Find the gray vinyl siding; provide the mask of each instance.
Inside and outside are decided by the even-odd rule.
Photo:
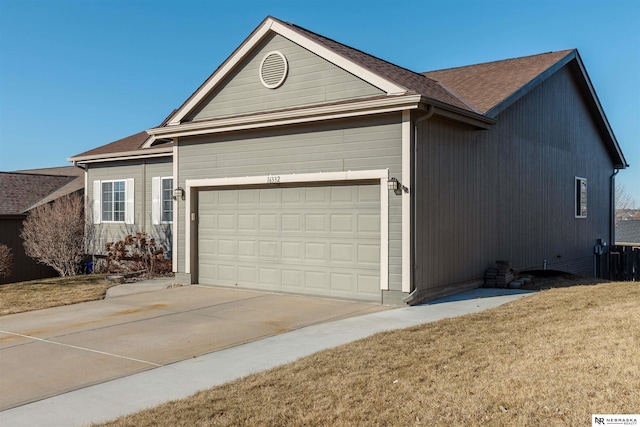
[[[173,165],[170,161],[162,159],[150,159],[145,161],[145,201],[144,224],[144,230],[152,237],[161,244],[165,253],[170,256],[172,255],[172,224],[153,224],[152,213],[152,177],[172,177],[173,173]],[[177,187],[174,184],[173,188]]]
[[[485,269],[499,259],[510,260],[515,269],[542,269],[545,259],[549,269],[557,269],[581,274],[593,274],[593,246],[598,238],[609,241],[609,178],[613,171],[613,165],[567,68],[556,73],[497,117],[497,123],[491,130],[481,131],[456,126],[434,118],[420,124],[418,158],[418,216],[417,220],[418,264],[417,287],[424,289],[432,289],[455,283],[481,278]],[[575,176],[588,179],[588,214],[586,219],[575,218]]]
[[[382,91],[285,38],[279,35],[275,35],[260,43],[237,68],[201,106],[190,118],[195,121],[234,115],[310,105],[384,94]],[[283,85],[275,89],[266,88],[261,82],[259,76],[259,66],[265,54],[274,50],[279,51],[287,58],[289,68],[287,77]]]
[[[373,117],[336,121],[268,130],[187,138],[179,139],[179,185],[184,187],[186,179],[195,179],[307,173],[384,169],[388,168],[390,176],[401,176],[401,114],[388,114]],[[389,284],[390,290],[401,290],[401,197],[391,195],[389,199]],[[184,248],[185,240],[182,232],[179,239],[178,271],[185,272]],[[184,231],[184,214],[180,215],[179,229]]]
[[[93,181],[134,179],[134,224],[116,223],[109,223],[95,224],[96,236],[94,250],[97,254],[104,253],[104,243],[120,240],[128,234],[139,232],[146,232],[160,241],[167,250],[171,248],[170,240],[171,232],[167,227],[152,225],[151,206],[151,181],[153,176],[172,176],[173,168],[170,157],[163,159],[144,159],[116,162],[106,162],[102,164],[89,164],[87,186],[86,190],[88,205],[92,207],[95,196],[93,192]]]

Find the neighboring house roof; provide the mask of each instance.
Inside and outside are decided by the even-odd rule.
[[[640,245],[640,220],[624,220],[616,224],[615,233],[615,237],[616,243],[623,243],[627,244]]]
[[[232,73],[245,56],[269,34],[276,33],[294,42],[386,92],[386,96],[374,96],[371,100],[383,98],[400,101],[408,96],[416,109],[419,105],[430,104],[440,109],[439,114],[455,114],[457,118],[468,117],[484,129],[494,123],[497,115],[561,68],[569,64],[578,82],[578,86],[585,94],[585,102],[593,114],[595,124],[600,130],[615,167],[621,169],[628,166],[604,113],[577,51],[573,49],[418,74],[295,25],[268,16],[252,33],[213,73],[195,92],[158,127],[91,150],[68,159],[75,162],[111,160],[126,156],[168,155],[171,147],[170,143],[159,144],[154,138],[162,136],[168,138],[219,130],[231,130],[235,126],[259,126],[256,114],[210,119],[197,123],[188,121],[189,114],[198,108],[224,79]],[[283,117],[294,117],[295,113],[308,107],[272,111],[281,121]],[[345,104],[362,102],[363,99],[321,104],[323,108],[344,108]]]
[[[70,166],[66,167],[38,169],[10,172],[0,172],[0,201],[0,215],[23,215],[33,208],[61,197],[84,189],[84,171],[76,167]]]

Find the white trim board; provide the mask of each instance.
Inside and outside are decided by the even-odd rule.
[[[276,181],[281,184],[288,183],[299,183],[324,182],[329,183],[337,181],[380,180],[380,185],[380,290],[389,290],[388,276],[389,272],[389,192],[387,184],[389,173],[389,169],[380,169],[378,170],[350,171],[338,172],[271,175],[202,179],[186,179],[185,184],[186,201],[185,222],[185,273],[191,274],[191,224],[193,219],[191,215],[191,190],[209,187],[256,185],[273,185]]]
[[[315,41],[296,31],[290,27],[272,18],[268,17],[212,75],[205,82],[176,112],[167,123],[169,127],[177,125],[204,99],[209,95],[221,81],[229,75],[255,46],[271,31],[284,37],[365,81],[390,95],[406,93],[407,89],[387,79],[376,74]]]

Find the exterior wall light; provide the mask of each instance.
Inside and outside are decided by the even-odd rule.
[[[185,199],[185,192],[183,188],[182,187],[178,187],[173,190],[173,199],[176,200],[180,199],[183,200]]]
[[[388,180],[388,189],[393,191],[397,195],[401,195],[402,191],[400,182],[394,177],[393,177]]]
[[[388,180],[388,190],[392,190],[397,195],[401,195],[404,190],[405,193],[409,193],[409,188],[403,185],[394,177],[393,177]]]

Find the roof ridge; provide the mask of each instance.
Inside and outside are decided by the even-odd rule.
[[[566,49],[555,51],[551,51],[535,54],[497,60],[482,62],[454,67],[445,68],[426,71],[419,73],[426,76],[427,78],[426,74],[437,72],[468,68],[483,65],[513,61],[540,56],[542,56],[559,53],[567,52],[567,54],[576,50],[574,47],[570,49]]]
[[[325,39],[359,53],[368,56],[377,60],[385,63],[394,67],[416,75],[417,77],[426,78],[435,81],[435,80],[425,76],[421,73],[399,65],[364,51],[335,40],[331,38],[307,29],[303,27],[296,24],[285,21],[282,21],[273,17],[271,18],[287,25],[300,29],[321,38]],[[335,52],[341,56],[339,52]]]
[[[420,73],[396,64],[312,31],[298,25],[272,18],[279,23],[287,26],[301,35],[321,44],[346,60],[357,64],[372,73],[384,79],[402,87],[409,93],[419,93],[454,106],[476,112],[476,107],[470,107],[468,102],[462,99],[446,87],[439,84],[437,80]],[[428,87],[436,91],[428,95],[430,90],[423,91]]]
[[[22,171],[0,171],[0,173],[5,174],[26,175],[32,176],[51,177],[62,177],[75,178],[78,176],[63,174],[38,173]]]

